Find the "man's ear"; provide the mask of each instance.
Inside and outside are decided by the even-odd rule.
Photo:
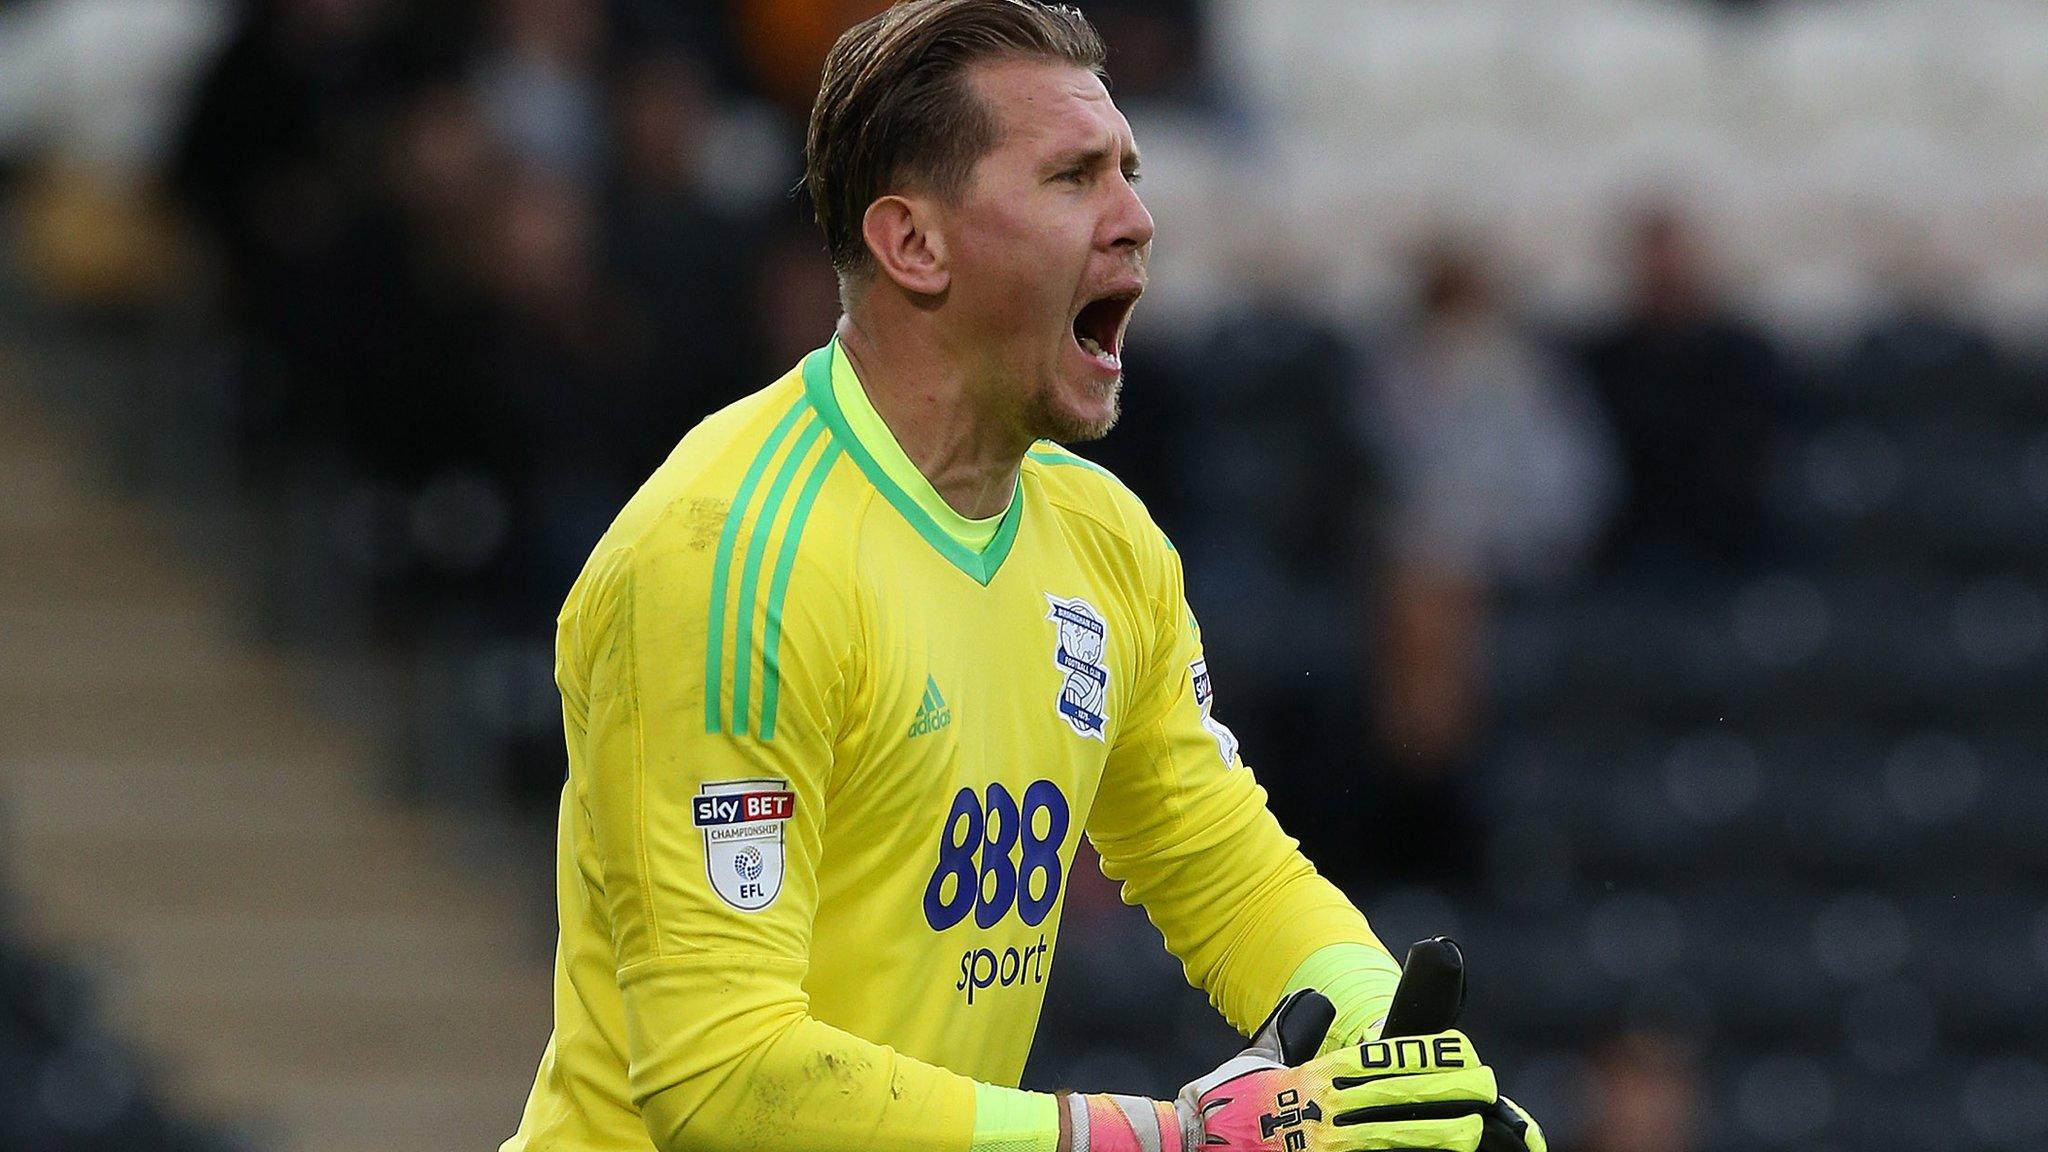
[[[944,292],[951,282],[943,237],[936,232],[933,205],[928,201],[890,194],[872,202],[863,217],[863,237],[882,273],[907,291],[922,295],[937,295]]]

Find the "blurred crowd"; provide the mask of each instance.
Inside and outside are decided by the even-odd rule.
[[[1439,931],[1458,906],[1475,922],[1587,924],[1595,955],[1610,936],[1629,955],[1689,915],[1681,879],[1635,897],[1625,890],[1698,838],[1622,843],[1599,872],[1600,838],[1531,799],[1536,758],[1590,739],[1604,772],[1623,743],[1687,738],[1741,681],[1795,703],[1833,699],[1805,675],[1837,640],[1878,619],[1830,580],[1855,565],[1958,581],[1942,520],[1983,540],[2025,540],[2048,503],[2048,439],[2017,443],[2041,366],[1994,344],[1935,295],[1907,293],[1841,348],[1782,348],[1726,290],[1687,205],[1646,191],[1612,226],[1623,308],[1561,329],[1523,312],[1514,267],[1479,224],[1414,236],[1401,306],[1343,324],[1317,303],[1261,287],[1210,323],[1133,326],[1123,426],[1089,453],[1138,491],[1183,552],[1225,713],[1289,828],[1340,884],[1387,898],[1398,930]],[[820,239],[795,196],[804,112],[830,39],[881,1],[272,0],[251,5],[199,81],[162,176],[213,269],[205,303],[228,357],[240,482],[281,521],[277,623],[291,640],[363,639],[415,658],[419,789],[549,811],[563,772],[547,647],[558,601],[613,512],[698,418],[771,380],[828,337],[839,305]],[[1573,1051],[1560,1146],[1596,1152],[1673,1152],[1743,1145],[1704,1113],[1710,1078],[1743,1101],[1742,1132],[1794,1144],[1834,1121],[1773,1087],[1786,1065],[1719,1065],[1702,1055],[1716,1028],[1679,969],[1610,964],[1613,996],[1591,1004],[1534,951],[1521,980],[1574,1016],[1550,1041]],[[1147,107],[1185,117],[1230,117],[1230,97],[1207,72],[1197,0],[1082,0],[1111,45],[1114,88],[1144,141]],[[1911,508],[1918,431],[1958,385],[1983,387],[1982,438],[1945,441],[1952,461],[1993,442],[2016,454],[2013,492]],[[1701,786],[1672,758],[1673,801],[1711,831],[1755,799],[1715,807],[1766,738],[1722,735],[1741,751]],[[1130,935],[1073,931],[1068,979],[1147,980]],[[2041,603],[2023,578],[1969,600],[1983,647]],[[1077,1011],[1053,1004],[1035,1071],[1053,1078],[1101,1073],[1060,1029]],[[1502,1015],[1510,1056],[1553,1071],[1535,1023]],[[1107,885],[1077,883],[1070,900],[1082,926],[1109,922]],[[1684,633],[1688,621],[1733,600],[1733,635]],[[1862,736],[1891,740],[1900,712],[1872,705]],[[1097,1013],[1145,1003],[1068,984]],[[1613,818],[1654,840],[1657,815],[1619,806]],[[1123,1070],[1162,1087],[1183,1068]],[[2034,645],[1995,670],[2026,672],[2043,642]]]
[[[530,644],[496,644],[496,636],[538,637],[602,526],[696,419],[774,378],[830,335],[839,302],[814,226],[791,192],[800,170],[802,128],[818,68],[837,30],[885,5],[758,2],[716,6],[551,0],[425,5],[382,0],[285,0],[255,5],[199,80],[165,174],[220,266],[218,307],[245,340],[234,400],[250,481],[317,525],[290,570],[343,593],[290,598],[354,608],[325,628],[407,645],[431,632],[445,639],[457,680],[483,665],[507,738],[483,758],[511,765],[513,793],[546,803],[560,771],[555,736],[528,705],[546,689]],[[1117,81],[1135,99],[1202,100],[1193,0],[1124,0],[1094,14],[1110,37],[1135,45]]]
[[[163,1077],[102,1019],[97,994],[90,981],[52,956],[37,953],[0,934],[0,1149],[16,1152],[130,1152],[144,1148],[169,1152],[247,1152],[231,1134],[180,1119],[156,1099]]]
[[[794,187],[810,84],[834,31],[881,4],[737,3],[726,7],[558,0],[422,5],[389,0],[279,0],[254,6],[201,78],[165,175],[219,262],[218,309],[245,340],[234,404],[253,484],[309,498],[325,531],[302,566],[366,588],[351,627],[403,644],[458,619],[479,630],[539,629],[607,518],[697,418],[773,378],[828,335],[838,307],[833,282]],[[1382,774],[1386,834],[1330,839],[1376,845],[1375,868],[1445,869],[1438,829],[1459,826],[1455,770],[1483,741],[1484,626],[1493,600],[1565,585],[1599,563],[1686,567],[1740,562],[1766,548],[1762,490],[1768,455],[1789,403],[1768,343],[1715,300],[1710,274],[1677,209],[1648,203],[1627,230],[1639,305],[1610,331],[1548,340],[1516,314],[1504,269],[1476,234],[1417,237],[1410,308],[1345,330],[1286,298],[1256,299],[1204,331],[1135,329],[1126,430],[1099,449],[1197,555],[1198,597],[1242,664],[1263,667],[1256,622],[1304,596],[1350,628],[1317,627],[1323,685],[1245,691],[1239,706],[1285,737],[1259,746],[1283,781],[1292,764],[1364,760]],[[1125,0],[1088,6],[1114,46],[1118,96],[1132,107],[1212,105],[1193,0]],[[556,758],[547,751],[521,786],[551,798]],[[1334,845],[1324,853],[1338,870],[1366,863]],[[1367,716],[1334,732],[1316,716]]]

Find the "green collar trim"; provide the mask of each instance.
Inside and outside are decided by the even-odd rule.
[[[969,548],[945,530],[921,504],[898,484],[854,431],[840,406],[833,387],[833,361],[839,353],[836,336],[827,346],[811,353],[802,365],[806,398],[833,436],[879,492],[920,536],[947,561],[985,587],[991,581],[1013,546],[1021,518],[1023,502],[1021,480],[989,543],[979,551]]]
[[[900,489],[912,497],[943,531],[975,554],[986,548],[1000,527],[1001,513],[980,520],[970,519],[949,506],[905,452],[875,408],[842,345],[835,348],[831,365],[833,395],[850,429]]]

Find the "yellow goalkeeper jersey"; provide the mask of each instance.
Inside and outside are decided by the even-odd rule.
[[[959,518],[908,464],[834,341],[774,384],[703,421],[634,497],[596,548],[559,614],[556,663],[570,767],[559,812],[555,1029],[509,1152],[759,1148],[785,1152],[963,1152],[988,1085],[1014,1086],[1024,1068],[1057,949],[1062,902],[1082,834],[1228,1020],[1249,1032],[1310,953],[1342,941],[1378,946],[1360,914],[1306,862],[1275,822],[1228,729],[1212,716],[1211,686],[1175,552],[1137,499],[1105,471],[1047,442],[1029,451],[1007,511],[992,524]]]

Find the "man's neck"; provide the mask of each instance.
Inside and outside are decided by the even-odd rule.
[[[914,343],[877,340],[872,332],[843,315],[837,329],[839,341],[874,408],[907,457],[949,507],[967,518],[979,520],[1003,514],[1011,502],[1022,461],[1032,441],[990,407],[966,370],[928,354],[904,354]]]

